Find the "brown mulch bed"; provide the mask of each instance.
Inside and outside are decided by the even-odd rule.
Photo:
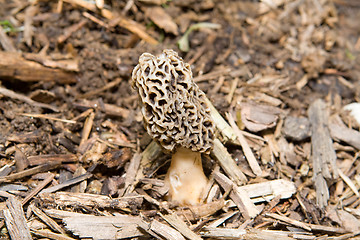
[[[356,0],[258,0],[231,1],[159,0],[101,1],[75,0],[37,1],[0,0],[0,239],[280,239],[358,239],[360,234],[360,165],[359,159],[360,142],[358,105],[360,90],[360,3]],[[203,167],[210,183],[201,205],[179,206],[167,199],[167,187],[164,180],[171,158],[145,131],[136,92],[131,85],[131,73],[142,53],[160,54],[165,49],[174,49],[191,67],[194,80],[213,105],[211,115],[217,127],[215,145],[210,155],[203,154]]]

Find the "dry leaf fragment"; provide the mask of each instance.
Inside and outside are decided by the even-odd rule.
[[[171,33],[177,36],[178,34],[178,27],[170,15],[168,15],[162,7],[151,7],[147,8],[145,13],[147,17],[149,17],[157,26],[165,31],[165,32],[170,33]]]
[[[253,103],[242,103],[241,116],[242,123],[244,124],[247,129],[253,132],[257,132],[270,128],[274,127],[276,125],[278,118],[278,116],[281,112],[282,111],[278,108],[270,106],[261,105]]]

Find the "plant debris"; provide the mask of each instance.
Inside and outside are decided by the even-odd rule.
[[[0,239],[7,239],[287,239],[359,239],[360,231],[360,139],[358,115],[360,64],[360,3],[355,0],[294,0],[238,1],[150,0],[128,1],[102,0],[10,1],[0,0],[0,211]],[[190,66],[194,82],[204,94],[203,99],[216,128],[214,145],[209,154],[202,154],[202,165],[208,180],[200,199],[201,204],[180,206],[169,200],[165,177],[170,165],[171,155],[149,136],[144,126],[137,94],[131,86],[131,75],[142,53],[158,56],[165,49],[173,49]]]

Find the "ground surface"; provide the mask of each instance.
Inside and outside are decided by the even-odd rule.
[[[360,230],[359,210],[360,166],[358,159],[360,146],[359,125],[343,108],[348,104],[359,101],[360,87],[360,3],[355,0],[321,0],[217,1],[213,0],[131,1],[94,1],[79,0],[39,1],[0,0],[0,151],[0,194],[2,198],[1,237],[5,239],[30,234],[33,239],[76,239],[83,238],[106,239],[123,238],[196,239],[200,236],[209,238],[282,239],[294,238],[311,239],[318,237],[337,239],[356,238]],[[147,51],[157,56],[164,49],[175,49],[191,66],[194,79],[224,119],[231,124],[230,133],[218,127],[217,136],[225,147],[221,153],[214,152],[203,159],[204,170],[213,184],[207,198],[207,204],[190,208],[179,208],[165,201],[166,189],[162,183],[171,158],[154,145],[144,129],[137,96],[130,83],[131,73],[141,54]],[[246,190],[236,187],[263,182],[263,189],[270,188],[268,192]],[[283,180],[278,189],[288,194],[279,195],[270,185],[277,179]],[[231,163],[224,163],[219,160],[228,151]],[[225,168],[235,166],[242,177]],[[86,214],[89,220],[82,215],[77,219],[71,212]],[[255,157],[255,166],[248,163]],[[17,226],[11,226],[10,221],[18,222]],[[198,23],[193,31],[185,32]],[[244,134],[245,142],[239,140]]]

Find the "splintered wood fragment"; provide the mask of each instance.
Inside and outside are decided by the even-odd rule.
[[[209,224],[206,226],[210,228],[215,228],[219,226],[225,222],[225,221],[233,216],[238,213],[240,212],[238,211],[235,211],[231,212],[225,213],[225,215],[219,218],[218,218]]]
[[[19,179],[36,174],[36,173],[45,172],[56,168],[60,166],[60,164],[56,163],[45,163],[47,164],[40,165],[33,168],[28,169],[20,172],[9,175],[8,176],[0,177],[0,183],[11,181],[13,181]]]
[[[220,114],[216,109],[208,98],[205,98],[206,102],[210,109],[210,114],[217,128],[221,134],[225,139],[225,141],[229,141],[236,142],[237,135],[236,137],[236,135],[231,127]]]
[[[65,231],[52,219],[48,216],[42,211],[34,205],[32,205],[31,208],[32,212],[39,218],[47,225],[53,230],[59,233],[64,234],[65,234]]]
[[[141,205],[143,198],[142,196],[134,196],[115,198],[110,198],[109,196],[93,194],[83,193],[58,192],[57,192],[55,193],[41,193],[38,195],[41,202],[44,204],[56,205],[60,207],[74,206],[95,207],[104,208],[121,209],[125,209],[131,205]]]
[[[16,49],[13,44],[11,40],[6,34],[1,25],[0,26],[0,44],[3,48],[5,51],[10,52],[16,52]]]
[[[278,231],[265,230],[253,229],[246,230],[242,229],[222,228],[218,228],[204,227],[200,232],[201,235],[208,238],[213,239],[254,239],[260,240],[261,239],[268,239],[285,240],[289,240],[294,239],[293,236],[295,235],[294,232]],[[314,239],[312,238],[305,238],[308,239]]]
[[[70,231],[75,235],[81,238],[104,239],[119,239],[141,237],[147,236],[137,227],[141,224],[141,218],[137,216],[122,215],[118,214],[117,216],[96,216],[83,214],[80,216],[76,216],[64,218],[63,221],[66,225],[65,228]]]
[[[19,200],[12,196],[10,196],[6,202],[7,209],[3,210],[4,217],[7,229],[11,238],[11,239],[15,239],[30,240],[32,239],[29,228],[26,221],[24,212],[22,208],[22,206]]]
[[[43,230],[31,229],[31,233],[33,233],[35,235],[46,238],[46,239],[63,240],[75,240],[75,239],[63,234],[60,234],[54,233],[48,230]]]
[[[173,213],[164,215],[159,212],[159,215],[167,222],[184,236],[189,239],[192,240],[201,240],[202,238],[196,234],[188,227],[184,221],[180,219],[177,215]]]
[[[298,227],[308,231],[309,231],[313,230],[309,226],[308,224],[289,218],[288,217],[273,213],[266,213],[265,216],[267,216],[284,222],[292,225],[296,227]]]
[[[225,191],[231,191],[229,196],[233,201],[243,215],[245,219],[248,219],[256,217],[260,212],[260,209],[259,209],[255,206],[247,192],[240,188],[236,186],[234,186],[233,182],[223,174],[218,171],[214,172],[214,178]]]
[[[325,102],[320,99],[318,99],[309,106],[308,112],[311,128],[312,159],[313,161],[313,180],[315,184],[316,193],[316,197],[317,203],[320,208],[324,208],[328,204],[329,196],[329,192],[328,185],[326,181],[334,180],[338,178],[338,173],[336,163],[336,154],[332,144],[332,139],[331,139],[328,127],[328,114]]]
[[[246,182],[247,182],[246,176],[243,173],[240,169],[236,164],[234,160],[228,152],[225,146],[217,139],[215,139],[214,142],[214,147],[212,151],[212,153],[218,161],[223,169],[230,178],[238,185],[240,185]]]
[[[50,173],[48,173],[49,176],[35,187],[22,201],[22,205],[24,205],[32,198],[37,194],[48,184],[54,179],[54,174]]]
[[[4,52],[0,51],[0,78],[5,79],[17,79],[26,82],[37,82],[41,81],[48,82],[53,82],[53,81],[64,84],[74,83],[76,82],[76,78],[74,73],[65,71],[60,69],[55,69],[46,67],[36,62],[27,60],[19,53],[9,52]]]
[[[59,163],[72,162],[77,162],[78,160],[78,156],[74,154],[45,154],[43,155],[29,156],[28,159],[30,166],[38,165],[51,162]]]
[[[358,197],[360,197],[360,195],[355,184],[352,182],[350,178],[341,171],[341,169],[338,169],[338,173],[339,175],[343,180],[350,188],[355,194]]]
[[[238,139],[243,150],[250,167],[255,175],[257,176],[261,176],[262,175],[262,171],[251,149],[242,133],[236,124],[234,119],[232,115],[231,114],[227,114],[228,119],[230,124],[233,129],[235,134],[237,135],[237,139]]]
[[[123,118],[123,119],[127,119],[130,114],[130,110],[120,107],[117,106],[112,104],[102,103],[98,101],[93,101],[83,100],[81,101],[73,104],[78,108],[91,108],[98,109],[104,112],[109,115],[115,116],[119,116]]]
[[[290,181],[282,179],[274,180],[260,183],[250,184],[238,187],[241,191],[245,191],[250,198],[254,203],[264,202],[265,201],[267,202],[278,196],[282,199],[286,199],[291,197],[296,191],[296,187],[294,183]],[[225,191],[232,187],[232,181],[223,174],[218,171],[214,173],[214,177],[221,187],[225,189]]]
[[[1,87],[0,88],[0,94],[10,98],[19,100],[24,102],[32,106],[49,109],[55,112],[59,112],[58,108],[48,104],[37,102],[28,97],[21,94],[19,94],[11,90]],[[2,74],[1,65],[1,52],[0,54],[0,79]],[[36,71],[35,69],[34,71]]]
[[[124,194],[126,195],[130,193],[134,190],[135,185],[138,181],[137,176],[137,174],[139,170],[141,159],[141,154],[137,153],[135,153],[131,160],[126,172],[125,183],[124,190],[125,190]]]
[[[204,237],[214,238],[217,239],[217,238],[224,239],[245,239],[243,238],[246,233],[246,230],[239,229],[223,228],[216,228],[204,227],[200,232],[201,236]]]
[[[83,19],[81,21],[68,27],[65,29],[63,34],[59,36],[57,41],[61,44],[62,43],[66,41],[72,34],[82,28],[87,22],[87,20]]]
[[[181,217],[183,220],[192,221],[198,220],[204,217],[209,216],[210,216],[220,210],[225,206],[225,202],[224,198],[219,200],[215,200],[215,201],[197,206],[190,206],[187,208],[182,209],[176,211],[177,215]]]
[[[138,226],[148,232],[151,235],[159,239],[163,238],[169,240],[185,240],[185,238],[177,231],[173,228],[154,219],[150,222],[152,223],[147,223],[144,221]]]
[[[250,198],[246,191],[245,191],[238,187],[234,186],[233,185],[233,189],[230,193],[230,197],[234,202],[240,211],[244,216],[245,219],[249,219],[254,218],[261,212],[261,209],[256,207],[255,205]]]
[[[64,183],[58,184],[56,185],[45,189],[40,192],[43,193],[51,193],[59,190],[66,187],[76,184],[85,180],[93,176],[91,173],[86,173],[82,175],[77,177],[72,178],[63,182]]]

